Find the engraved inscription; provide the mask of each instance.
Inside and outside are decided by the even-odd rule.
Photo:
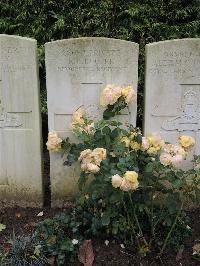
[[[12,60],[12,58],[17,56],[18,57],[20,58],[23,54],[27,54],[28,55],[31,51],[32,53],[32,51],[31,47],[19,47],[14,45],[12,46],[2,45],[2,51],[4,51],[4,53],[2,53],[1,58],[1,59],[6,61],[7,60]]]
[[[163,75],[173,75],[177,77],[185,75],[193,75],[197,76],[200,72],[199,70],[200,66],[200,54],[199,52],[189,51],[181,52],[183,51],[165,51],[161,57],[163,59],[158,59],[153,61],[149,69],[149,71],[152,76]]]
[[[20,64],[22,65],[18,64],[20,65],[8,64],[4,64],[1,66],[1,70],[4,72],[20,72],[29,70],[33,70],[33,66],[29,65],[24,65]]]
[[[80,50],[76,49],[72,50],[66,49],[64,47],[60,47],[62,48],[58,49],[59,56],[65,56],[65,63],[61,65],[56,66],[57,71],[73,71],[71,72],[78,71],[98,71],[96,72],[105,71],[115,71],[122,70],[126,69],[129,63],[129,58],[123,58],[123,65],[120,65],[121,60],[119,60],[121,56],[121,52],[119,49],[113,50]],[[52,57],[52,61],[53,59],[55,57]]]
[[[191,88],[186,90],[183,95],[182,100],[181,113],[179,116],[173,117],[175,118],[165,120],[162,125],[162,129],[169,131],[171,131],[176,130],[180,132],[183,131],[198,131],[200,128],[200,116],[199,112],[200,108],[198,100],[199,98],[199,90],[195,92],[194,86],[193,88],[191,87]]]

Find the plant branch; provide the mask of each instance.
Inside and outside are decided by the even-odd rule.
[[[178,211],[174,221],[169,232],[168,231],[167,237],[166,237],[162,247],[160,251],[158,256],[161,256],[163,253],[167,245],[169,239],[176,225],[178,219],[182,211],[183,207],[183,202],[182,200],[181,205],[179,211]]]

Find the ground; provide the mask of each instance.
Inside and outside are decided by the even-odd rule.
[[[175,265],[184,266],[200,266],[200,262],[195,261],[191,256],[192,252],[192,247],[194,244],[195,240],[200,239],[200,228],[199,224],[200,216],[200,209],[194,209],[188,213],[190,217],[192,222],[193,232],[191,237],[187,241],[184,250],[182,254],[182,258],[177,263],[176,258],[177,254],[172,250],[168,251],[163,257],[163,264],[159,261],[155,261],[152,255],[146,258],[140,259],[134,254],[132,254],[130,250],[123,249],[120,247],[120,243],[118,243],[113,239],[109,239],[109,244],[107,247],[105,244],[105,239],[93,239],[93,244],[95,255],[95,259],[94,266],[119,266],[123,265],[153,266],[158,265],[177,266]],[[17,207],[15,208],[8,208],[0,210],[0,223],[6,224],[6,228],[0,235],[0,245],[8,241],[8,240],[12,235],[14,231],[15,235],[20,233],[25,234],[29,233],[32,228],[33,224],[42,220],[48,217],[53,217],[57,213],[61,211],[66,211],[63,209],[57,209],[45,208],[41,209],[21,208]],[[42,211],[44,212],[44,216],[37,216],[37,214]],[[72,265],[80,265],[78,261]]]

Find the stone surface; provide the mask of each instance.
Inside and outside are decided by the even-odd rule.
[[[145,114],[145,118],[144,129],[145,135],[151,134],[153,132],[160,132],[163,138],[167,141],[175,143],[179,135],[189,135],[195,138],[196,144],[189,156],[187,162],[183,163],[185,168],[192,167],[190,161],[194,153],[195,154],[200,154],[200,71],[200,39],[184,39],[180,40],[174,40],[148,44],[146,47],[146,69]]]
[[[9,206],[13,204],[24,206],[42,206],[43,200],[41,156],[41,142],[40,125],[39,102],[38,73],[36,55],[36,41],[32,39],[15,36],[4,35],[0,35],[0,125],[0,201],[5,201]]]
[[[137,90],[138,70],[138,44],[121,40],[102,38],[78,38],[51,42],[45,45],[47,80],[48,101],[49,131],[53,130],[57,132],[60,137],[68,137],[73,138],[69,125],[71,120],[71,116],[74,111],[83,105],[97,116],[102,112],[97,107],[99,104],[99,95],[104,86],[111,83],[122,85],[124,84],[131,85]],[[60,153],[50,153],[51,168],[50,171],[52,195],[52,205],[56,206],[61,205],[63,201],[73,196],[75,191],[75,186],[79,170],[78,168],[73,166],[69,167],[63,165]],[[122,115],[123,119],[128,120],[135,126],[136,120],[136,102],[130,106],[131,114],[129,117],[126,112]]]

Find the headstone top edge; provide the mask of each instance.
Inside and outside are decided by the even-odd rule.
[[[59,43],[71,42],[78,41],[82,41],[99,40],[106,40],[114,42],[118,42],[135,45],[138,49],[139,48],[139,44],[137,43],[125,40],[113,38],[99,37],[80,37],[78,38],[73,38],[57,40],[45,43],[45,47]]]
[[[37,40],[33,38],[24,37],[16,35],[2,34],[0,34],[0,39],[3,38],[8,38],[22,40],[30,41],[34,43],[37,43]]]
[[[160,41],[146,44],[146,48],[149,48],[153,46],[157,46],[170,43],[177,43],[175,42],[179,43],[181,42],[183,43],[187,41],[200,41],[200,38],[184,38],[182,39],[175,39]]]

